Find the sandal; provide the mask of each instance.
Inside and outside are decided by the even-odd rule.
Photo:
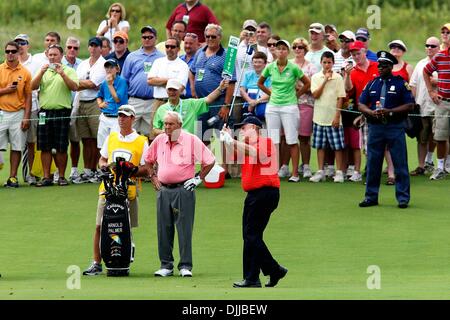
[[[416,169],[410,172],[411,177],[412,176],[416,176],[423,175],[425,174],[425,169],[421,167],[417,167]]]
[[[65,186],[69,185],[68,181],[63,177],[60,177],[58,180],[58,185],[61,186]]]
[[[386,183],[386,185],[395,185],[395,178],[391,177],[388,177]]]
[[[53,180],[49,178],[43,178],[42,180],[36,183],[36,187],[43,187],[52,186],[53,184]]]

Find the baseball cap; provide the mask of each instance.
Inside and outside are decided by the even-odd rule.
[[[167,81],[166,88],[167,89],[171,88],[173,89],[180,90],[183,86],[180,82],[179,80],[175,79],[170,79]]]
[[[128,40],[129,38],[128,39],[128,34],[122,31],[118,31],[114,33],[113,38],[113,39],[116,38],[120,38],[124,40]]]
[[[322,33],[326,32],[325,31],[325,30],[324,26],[320,23],[312,23],[309,27],[309,32]]]
[[[263,124],[262,123],[257,117],[253,116],[248,116],[240,123],[234,125],[234,129],[238,129],[247,124],[253,124],[261,128],[262,128]]]
[[[370,39],[370,34],[368,30],[369,29],[363,28],[358,28],[355,34],[355,38],[361,37],[367,40]]]
[[[450,23],[448,23],[444,24],[441,28],[441,30],[445,28],[449,30],[450,32]]]
[[[119,64],[117,60],[112,58],[107,60],[106,60],[104,64],[104,67],[111,66],[119,66]]]
[[[393,45],[397,45],[403,48],[405,52],[407,51],[407,47],[406,46],[402,40],[395,40],[391,41],[388,45],[388,46],[391,50],[391,46]]]
[[[14,39],[15,40],[20,40],[29,41],[29,36],[26,34],[21,34],[17,35]]]
[[[255,20],[245,20],[243,24],[243,29],[248,29],[246,28],[251,27],[255,29],[256,30],[258,26]]]
[[[89,39],[88,45],[94,44],[101,47],[102,45],[102,40],[99,38],[97,37],[93,37]]]
[[[355,41],[351,43],[350,43],[349,47],[349,51],[357,50],[358,51],[364,48],[365,48],[365,46],[363,42],[359,41]]]
[[[283,39],[280,39],[282,40],[278,40],[276,43],[276,46],[280,45],[278,44],[282,44],[284,45],[289,49],[290,49],[290,45],[288,41]]]
[[[377,52],[377,54],[378,59],[377,60],[378,62],[385,61],[391,63],[394,65],[398,63],[398,61],[391,53],[384,51],[381,51]]]
[[[127,116],[135,116],[136,114],[134,106],[130,105],[121,105],[118,110],[118,114],[123,114]]]
[[[328,27],[329,28],[335,31],[336,33],[337,31],[337,29],[335,25],[333,24],[328,24],[324,26],[325,31]]]
[[[143,33],[147,31],[149,31],[155,35],[156,36],[157,36],[157,32],[155,28],[149,25],[146,25],[148,26],[144,26],[141,30],[141,33]]]
[[[354,41],[356,41],[356,39],[355,35],[352,31],[348,30],[345,31],[338,35],[339,38],[344,37],[348,39],[350,39]]]

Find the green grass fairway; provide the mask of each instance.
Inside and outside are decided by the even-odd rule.
[[[397,209],[393,187],[382,185],[379,207],[361,209],[356,205],[363,197],[364,185],[349,183],[339,185],[329,182],[316,184],[305,182],[294,184],[282,183],[280,205],[273,215],[265,235],[265,239],[275,258],[289,269],[287,277],[275,288],[249,289],[232,289],[232,282],[242,278],[242,265],[241,212],[245,194],[241,189],[239,181],[226,182],[225,188],[218,190],[200,188],[197,192],[197,205],[194,230],[193,250],[194,258],[193,278],[155,278],[152,273],[160,267],[157,252],[155,194],[150,184],[145,184],[140,201],[140,227],[135,230],[136,258],[129,278],[82,277],[80,290],[67,290],[67,268],[72,265],[79,266],[82,272],[91,261],[96,202],[97,185],[72,185],[65,187],[33,188],[24,185],[15,190],[0,188],[1,219],[0,246],[0,299],[431,299],[450,299],[449,235],[450,216],[449,180],[430,182],[427,177],[412,178],[412,199],[410,209]],[[381,270],[381,290],[368,290],[366,283],[368,278],[367,267],[377,265]],[[415,160],[413,144],[410,140],[410,154]],[[2,184],[5,179],[7,167],[0,174]],[[176,263],[178,259],[177,245],[174,251]]]

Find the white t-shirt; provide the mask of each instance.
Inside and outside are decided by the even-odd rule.
[[[320,50],[318,51],[314,51],[314,52],[310,50],[306,53],[305,58],[307,60],[315,65],[318,72],[322,70],[321,61],[321,57],[323,53],[327,51],[333,53],[334,55],[334,52],[325,46]]]
[[[105,60],[101,55],[97,60],[94,65],[90,66],[89,62],[90,58],[87,59],[81,62],[76,71],[78,76],[79,80],[89,80],[93,82],[97,87],[105,80],[106,76],[106,72],[104,66]],[[98,90],[94,89],[87,89],[80,91],[80,101],[87,101],[91,100],[96,99]]]
[[[113,40],[112,38],[116,31],[119,31],[123,29],[121,28],[130,28],[129,22],[124,20],[123,20],[119,22],[117,28],[109,28],[107,32],[103,35],[111,41]],[[100,24],[98,28],[97,33],[98,35],[106,26],[107,20],[103,20]]]
[[[48,64],[49,62],[49,61],[46,55],[45,56],[45,52],[41,52],[43,53],[38,53],[34,55],[33,56],[34,61],[41,67],[45,64]]]
[[[23,63],[22,64],[30,73],[33,79],[35,76],[40,70],[42,66],[40,62],[33,55],[29,54],[27,60]],[[32,93],[32,107],[31,111],[36,111],[39,109],[38,96],[38,90],[33,90]]]
[[[122,136],[119,131],[118,134],[119,141],[124,142],[128,142],[128,143],[132,142],[138,138],[140,136],[139,135],[134,129],[133,132],[126,136]],[[108,158],[108,154],[109,134],[106,138],[100,151],[101,156],[105,158]],[[144,143],[144,148],[141,159],[140,160],[140,165],[144,165],[145,163],[145,159],[144,155],[145,155],[149,146],[147,142]]]
[[[428,92],[424,79],[423,74],[423,70],[426,64],[430,61],[428,57],[419,61],[415,68],[410,80],[410,86],[415,87],[416,89],[416,98],[415,96],[416,103],[420,105],[420,111],[422,116],[428,116],[433,115],[436,108],[436,104],[432,100]],[[438,77],[437,72],[433,72],[432,76],[436,81]]]
[[[162,57],[155,60],[149,73],[148,74],[148,78],[159,77],[164,78],[175,79],[179,80],[182,85],[186,87],[188,79],[189,69],[188,65],[178,57],[174,60],[170,60],[166,57]],[[167,92],[164,86],[154,86],[154,98],[168,98]]]

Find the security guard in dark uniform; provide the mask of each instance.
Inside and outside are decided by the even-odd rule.
[[[408,115],[408,111],[412,110],[415,102],[408,83],[399,76],[392,76],[393,65],[398,63],[396,58],[391,54],[385,51],[377,52],[379,76],[367,84],[359,99],[359,110],[367,117],[368,127],[367,172],[365,199],[359,203],[359,207],[367,207],[378,205],[378,196],[382,171],[382,167],[386,146],[390,151],[396,176],[396,197],[399,208],[407,208],[410,200],[410,183],[408,170],[407,151],[405,133],[405,121]]]

